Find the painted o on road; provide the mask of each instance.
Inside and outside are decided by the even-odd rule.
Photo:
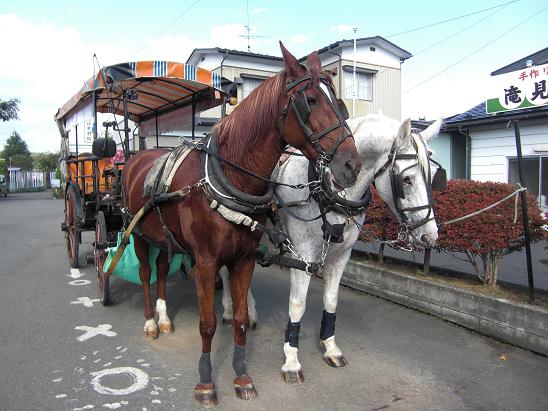
[[[91,383],[95,391],[101,394],[110,395],[126,395],[143,389],[148,385],[149,379],[148,374],[141,370],[133,367],[118,367],[116,368],[105,369],[100,371],[91,373],[94,377],[91,381]],[[106,376],[115,375],[120,374],[130,376],[131,383],[127,388],[117,389],[106,386],[101,383],[101,379]]]

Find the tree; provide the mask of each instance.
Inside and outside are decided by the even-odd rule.
[[[498,267],[504,255],[523,248],[525,244],[520,204],[518,204],[516,220],[514,199],[511,199],[473,217],[441,227],[435,250],[440,251],[465,254],[462,260],[471,263],[477,275],[485,285],[496,286]],[[437,223],[445,222],[467,215],[491,205],[514,192],[515,188],[510,184],[461,180],[450,180],[444,192],[434,192],[436,219]],[[379,240],[383,241],[397,239],[398,228],[396,220],[388,208],[373,191],[373,199],[368,209],[360,239],[366,241]],[[532,242],[548,238],[547,220],[540,210],[534,196],[528,194],[527,199],[529,222],[529,229]],[[383,251],[383,243],[381,243],[380,256]]]
[[[22,139],[18,133],[14,131],[10,137],[6,141],[1,157],[5,159],[12,166],[16,167],[20,167],[24,170],[33,170],[33,162],[32,157],[28,149],[26,142]]]
[[[45,172],[55,171],[58,165],[59,153],[51,153],[38,153],[34,154],[34,169]]]
[[[0,99],[0,119],[4,122],[12,120],[18,119],[18,113],[19,109],[18,105],[20,102],[18,98],[13,98],[5,102]]]
[[[444,226],[440,232],[435,250],[465,253],[466,260],[472,264],[478,276],[485,285],[495,286],[497,282],[498,266],[504,255],[523,248],[525,244],[521,214],[521,201],[516,208],[513,198],[493,208],[465,220]],[[451,220],[484,208],[500,200],[513,193],[516,188],[510,184],[461,180],[450,180],[444,193],[435,193],[436,207],[436,218],[438,222]],[[546,232],[543,228],[544,222],[537,202],[533,195],[527,195],[527,202],[529,221],[529,229],[531,241],[538,241],[547,238]],[[477,265],[476,256],[482,263],[482,269]]]
[[[50,176],[50,171],[56,171],[58,165],[59,153],[37,153],[33,155],[34,163],[34,169],[41,171],[45,173],[45,178],[46,188],[49,189],[51,185]]]

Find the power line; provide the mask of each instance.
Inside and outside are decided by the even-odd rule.
[[[170,23],[156,35],[151,39],[154,40],[161,36],[164,33],[170,28],[181,18],[192,9],[195,5],[201,1],[202,0],[197,0],[188,7],[181,13]],[[149,46],[149,43],[133,53],[135,55],[139,53]]]
[[[407,90],[402,93],[402,95],[407,93],[415,89],[436,77],[465,60],[466,59],[487,47],[504,36],[538,15],[540,14],[548,8],[548,5],[539,11],[533,14],[511,28],[485,44],[462,58],[446,67],[439,72],[435,74],[418,84]]]
[[[503,5],[499,7],[492,13],[471,24],[449,36],[441,40],[414,54],[413,53],[413,58],[453,38],[476,25],[483,22],[506,8],[511,2]],[[377,76],[379,76],[385,72],[388,68],[384,68],[377,73]],[[344,92],[354,87],[354,85],[350,85],[344,88]],[[367,82],[368,81],[362,81],[357,83],[358,86]]]
[[[395,37],[401,35],[420,30],[432,27],[449,22],[468,17],[474,15],[478,14],[494,9],[506,6],[513,3],[521,1],[522,0],[513,0],[506,3],[501,4],[488,8],[474,12],[444,20],[442,21],[419,27],[389,35],[383,37],[388,38]]]
[[[488,19],[506,8],[510,3],[508,3],[502,7],[497,9],[492,13],[473,23],[451,35],[445,38],[418,52],[413,54],[413,58],[437,46],[442,43],[451,39],[476,25]]]

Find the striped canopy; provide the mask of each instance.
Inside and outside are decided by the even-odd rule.
[[[98,112],[124,115],[123,98],[123,92],[130,92],[136,89],[136,98],[127,100],[129,118],[136,123],[191,105],[195,102],[197,111],[202,111],[216,106],[222,103],[224,94],[221,88],[221,78],[219,74],[197,67],[181,63],[162,61],[139,61],[119,64],[103,68],[97,75],[86,81],[82,89],[58,110],[54,120],[60,122],[68,114],[88,102],[95,90]]]

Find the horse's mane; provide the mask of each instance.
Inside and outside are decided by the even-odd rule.
[[[429,164],[429,159],[426,144],[423,140],[418,133],[412,131],[411,136],[414,142],[414,144],[417,150],[417,161],[423,172],[427,172]]]
[[[279,115],[279,99],[285,95],[285,82],[286,76],[283,70],[280,73],[266,80],[249,94],[236,108],[232,113],[223,119],[215,126],[219,133],[219,145],[230,142],[226,146],[225,150],[228,155],[241,153],[247,147],[253,144],[271,130],[278,127]]]

